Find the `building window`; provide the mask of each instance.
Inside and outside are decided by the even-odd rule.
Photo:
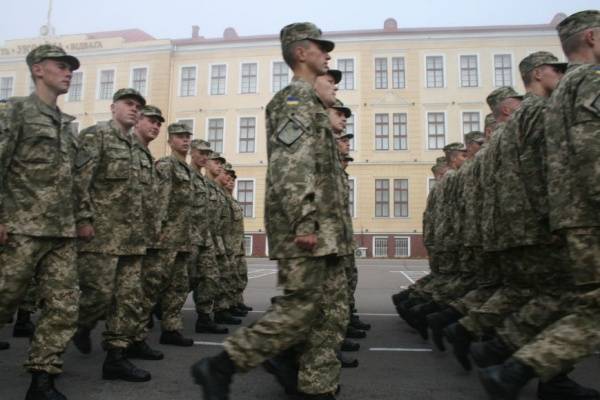
[[[375,58],[375,89],[387,89],[388,85],[388,73],[387,58]]]
[[[194,119],[178,119],[177,122],[182,124],[193,133],[194,133]]]
[[[254,181],[250,180],[237,180],[237,195],[236,197],[243,210],[244,217],[249,218],[253,218],[254,200]]]
[[[68,94],[68,102],[78,102],[82,100],[83,84],[83,71],[74,71],[72,75],[71,81]]]
[[[355,118],[354,114],[347,118],[346,125],[346,133],[350,134],[355,135]],[[353,136],[350,140],[350,151],[355,151],[355,139]]]
[[[187,67],[183,67],[181,70],[180,96],[183,97],[196,96],[196,66],[189,66]]]
[[[478,76],[477,55],[464,55],[460,57],[460,75],[461,87],[478,87]]]
[[[394,217],[408,217],[408,179],[394,179]]]
[[[394,89],[400,89],[405,88],[405,62],[404,57],[392,57],[392,84]]]
[[[500,54],[498,55],[494,55],[494,69],[495,85],[496,87],[507,86],[512,86],[512,62],[510,54]]]
[[[289,81],[289,68],[285,62],[273,62],[272,89],[274,93],[279,91],[288,85]]]
[[[440,88],[444,87],[444,79],[443,60],[443,56],[426,56],[426,80],[428,88]]]
[[[214,152],[222,153],[223,151],[224,122],[223,118],[208,119],[208,139]]]
[[[244,254],[247,258],[248,257],[252,256],[253,252],[253,239],[252,235],[244,235]]]
[[[112,99],[113,94],[115,90],[114,91],[114,86],[115,70],[102,70],[100,72],[99,89],[99,93],[98,98],[101,100],[108,100]]]
[[[463,128],[463,135],[473,131],[480,131],[480,114],[477,112],[462,112]]]
[[[438,149],[442,149],[445,145],[445,114],[441,112],[433,112],[427,113],[428,127],[428,149],[433,150]]]
[[[241,94],[257,93],[257,69],[258,67],[256,63],[243,63],[241,67]]]
[[[395,257],[410,257],[410,238],[408,237],[395,237],[394,240],[394,253]]]
[[[217,65],[211,65],[210,94],[213,95],[224,95],[226,90],[226,68],[227,68],[225,64],[221,64]]]
[[[428,192],[431,192],[434,188],[437,182],[436,178],[428,178]]]
[[[373,256],[376,257],[387,257],[388,255],[388,238],[386,237],[374,237]]]
[[[342,72],[342,78],[338,85],[338,89],[343,90],[354,90],[355,85],[354,80],[354,59],[339,59],[337,62],[337,69]]]
[[[354,200],[355,188],[355,182],[354,178],[349,178],[348,180],[349,192],[349,200],[348,198],[349,204],[349,212],[352,218],[356,217],[355,216],[355,204]]]
[[[131,86],[140,93],[145,97],[147,93],[147,81],[148,77],[147,75],[148,69],[144,67],[145,68],[134,68],[132,71],[132,82]]]
[[[389,217],[389,180],[385,179],[375,179],[375,217]]]
[[[0,100],[5,100],[9,98],[13,95],[13,91],[14,79],[13,77],[3,77],[1,78],[0,79]]]
[[[239,153],[255,153],[255,142],[256,122],[256,118],[252,117],[244,117],[240,119],[239,144]]]
[[[389,118],[388,114],[375,114],[375,140],[376,144],[375,149],[378,150],[389,150]]]
[[[407,150],[407,114],[403,113],[393,113],[393,132],[394,150]]]

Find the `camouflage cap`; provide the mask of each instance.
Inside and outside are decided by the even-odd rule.
[[[514,98],[521,99],[524,97],[518,94],[512,87],[508,86],[504,86],[498,88],[494,90],[487,96],[486,101],[491,110],[493,110],[503,101],[509,98]]]
[[[347,119],[348,118],[352,115],[352,113],[351,109],[343,105],[345,104],[338,99],[337,98],[334,104],[331,108],[334,109],[338,110],[343,112]]]
[[[522,60],[519,64],[519,70],[522,77],[524,77],[527,73],[540,66],[545,65],[550,65],[559,68],[563,71],[565,71],[567,67],[567,63],[559,62],[558,58],[551,53],[546,51],[539,51],[529,55]]]
[[[472,131],[464,135],[464,140],[465,144],[468,144],[472,142],[480,143],[480,144],[484,142],[485,140],[485,136],[483,132],[477,131]]]
[[[184,134],[191,135],[193,134],[187,125],[186,125],[182,123],[176,122],[170,124],[167,129],[169,135],[179,135]]]
[[[434,165],[432,166],[431,171],[435,174],[437,170],[446,166],[447,164],[447,158],[444,156],[440,156],[442,157],[437,157]]]
[[[235,178],[238,176],[235,173],[235,171],[230,163],[225,163],[224,166],[224,171],[230,175],[231,176]]]
[[[219,152],[215,152],[213,151],[209,156],[209,160],[218,160],[222,163],[224,164],[226,163],[226,159],[224,157],[223,158]]]
[[[158,107],[151,105],[147,105],[142,108],[141,113],[142,116],[151,117],[155,117],[161,121],[161,122],[165,122],[165,120],[160,109]]]
[[[556,28],[558,32],[561,42],[563,42],[575,34],[587,29],[600,27],[600,10],[586,10],[575,13],[569,16],[559,23]]]
[[[322,33],[318,27],[312,23],[308,22],[302,22],[300,23],[293,23],[286,26],[280,31],[280,39],[283,50],[284,49],[296,42],[304,40],[310,40],[320,45],[323,50],[330,52],[334,49],[335,45],[333,42],[321,39]]]
[[[444,153],[450,152],[453,151],[466,151],[466,148],[464,144],[459,142],[455,142],[447,145],[443,148]]]
[[[336,135],[336,139],[350,139],[354,138],[354,134],[350,133],[347,133],[345,132],[341,134],[337,136]]]
[[[334,79],[335,84],[338,84],[341,80],[342,76],[342,72],[340,70],[334,69],[329,69],[327,72],[327,74],[333,77]]]
[[[203,151],[212,152],[211,146],[209,142],[205,140],[201,139],[195,139],[191,141],[191,148],[196,150]]]
[[[113,98],[113,102],[126,98],[133,98],[140,102],[143,108],[147,104],[145,99],[141,94],[141,93],[136,90],[132,88],[121,88],[114,93]]]
[[[67,54],[61,47],[54,45],[49,44],[45,44],[36,47],[29,52],[26,57],[26,62],[30,69],[32,65],[39,63],[45,59],[53,59],[65,61],[67,63],[71,66],[71,70],[77,70],[80,66],[79,60],[75,57]]]
[[[354,160],[354,158],[348,155],[346,155],[345,157],[344,155],[343,161],[349,162],[353,162]]]
[[[490,113],[486,115],[484,123],[484,129],[487,129],[492,126],[496,124],[496,120],[493,114],[494,113]]]

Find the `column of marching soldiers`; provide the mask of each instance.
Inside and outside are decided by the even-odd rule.
[[[558,24],[557,30],[568,63],[562,63],[548,51],[538,51],[520,61],[519,69],[526,91],[524,96],[509,87],[498,88],[488,95],[487,102],[492,112],[485,118],[485,132],[471,132],[465,136],[466,149],[461,143],[448,144],[432,169],[437,182],[429,195],[423,221],[424,241],[429,253],[431,273],[392,297],[399,315],[425,339],[431,338],[438,350],[444,351],[448,342],[455,358],[465,370],[471,370],[473,362],[479,369],[479,379],[492,399],[517,399],[521,390],[531,379],[538,378],[537,395],[541,400],[599,399],[599,391],[580,385],[567,376],[579,361],[598,350],[600,341],[600,140],[600,11],[592,10],[573,14]]]
[[[102,368],[102,378],[139,382],[151,380],[150,373],[134,365],[129,359],[162,360],[165,354],[149,346],[146,340],[157,316],[161,326],[160,344],[192,347],[194,340],[183,335],[182,309],[188,294],[192,291],[197,315],[196,333],[228,333],[228,329],[217,324],[238,325],[252,308],[244,304],[243,293],[248,281],[244,247],[243,207],[232,197],[236,175],[231,165],[204,140],[194,138],[189,126],[172,122],[167,129],[170,155],[154,161],[148,146],[158,135],[165,120],[159,107],[149,105],[139,92],[127,87],[114,93],[111,107],[112,119],[92,126],[75,135],[69,124],[74,118],[58,110],[57,98],[68,91],[71,75],[80,65],[79,60],[55,45],[42,45],[32,50],[25,58],[37,88],[29,97],[12,98],[0,105],[0,307],[0,321],[7,324],[18,309],[12,336],[32,338],[26,367],[33,375],[26,399],[66,399],[54,386],[54,378],[63,371],[61,356],[70,340],[81,353],[88,354],[93,350],[91,333],[99,321],[106,320],[102,346],[107,353]],[[335,354],[341,367],[356,367],[359,361],[345,356],[339,351],[357,351],[360,345],[349,338],[364,338],[371,325],[362,322],[355,313],[354,293],[358,276],[354,258],[351,220],[349,216],[348,175],[343,171],[342,212],[348,251],[339,259],[344,283],[337,286],[348,299],[348,316],[339,316],[346,337]],[[348,166],[351,134],[345,134],[346,122],[352,111],[336,98],[336,84],[341,80],[342,72],[330,69],[315,81],[314,91],[327,111],[331,131],[335,136],[335,157],[342,171]],[[281,360],[271,359],[265,363],[266,370],[280,377]],[[41,312],[35,326],[30,316],[37,311]],[[10,349],[9,342],[0,342],[0,350]],[[297,100],[287,98],[287,105],[295,108]],[[275,296],[273,304],[285,301]]]

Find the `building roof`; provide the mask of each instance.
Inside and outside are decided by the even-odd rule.
[[[139,29],[126,29],[124,30],[109,31],[90,33],[84,34],[90,39],[100,39],[117,37],[121,37],[127,42],[134,42],[154,40],[156,39],[153,36]]]

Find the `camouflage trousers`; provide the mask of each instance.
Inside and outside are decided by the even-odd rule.
[[[103,334],[103,346],[106,350],[114,348],[126,348],[133,342],[140,322],[146,318],[141,312],[140,301],[143,295],[141,281],[143,255],[116,255],[86,252],[79,252],[78,257],[78,266],[80,285],[82,292],[79,312],[80,316],[78,324],[82,327],[92,329],[100,319],[106,318],[106,328]]]
[[[214,246],[206,246],[196,247],[192,253],[188,272],[190,289],[193,293],[193,297],[197,313],[204,313],[208,314],[212,312],[215,302],[221,291],[220,286],[220,275],[216,259]]]
[[[221,255],[217,254],[217,263],[219,270],[219,282],[220,292],[215,301],[215,311],[222,311],[228,309],[236,304],[235,297],[235,292],[237,285],[234,266],[235,260],[232,255]]]
[[[561,373],[569,370],[580,360],[598,350],[600,345],[600,296],[600,267],[600,228],[587,228],[565,230],[569,259],[577,287],[575,294],[575,302],[571,301],[568,313],[545,329],[526,345],[522,347],[514,354],[515,358],[532,367],[538,376],[543,380],[548,380]]]
[[[34,276],[28,287],[24,298],[19,306],[19,310],[25,311],[33,314],[38,310],[39,306],[38,286]]]
[[[246,371],[261,364],[265,360],[272,357],[293,346],[300,348],[298,384],[299,390],[305,393],[314,394],[334,392],[338,385],[341,365],[336,356],[336,351],[339,350],[348,321],[347,281],[343,267],[338,257],[327,257],[287,259],[279,260],[279,285],[283,287],[284,292],[259,320],[250,327],[239,329],[224,342],[225,349],[240,370]]]
[[[40,300],[41,310],[25,367],[28,371],[43,371],[53,374],[60,374],[62,370],[61,356],[75,331],[77,318],[79,297],[80,295],[77,276],[75,240],[66,238],[44,238],[10,234],[8,243],[0,248],[0,321],[8,321],[24,297],[33,278],[37,281],[37,296]]]
[[[248,272],[247,261],[245,255],[237,255],[235,259],[235,275],[237,284],[234,291],[234,298],[235,304],[243,304],[244,302],[243,294],[247,286],[248,282]]]
[[[349,309],[351,313],[355,311],[355,293],[358,281],[358,272],[357,268],[354,254],[351,255],[340,257],[340,261],[342,264],[346,275],[348,291],[347,295],[349,303]]]
[[[159,302],[161,311],[161,327],[163,331],[177,331],[183,328],[181,313],[189,291],[188,269],[191,258],[191,253],[167,249],[148,249],[147,254],[144,258],[141,276],[142,280],[143,297],[140,303],[142,316],[146,317],[140,323],[135,340],[140,341],[146,338],[148,329],[147,324],[152,308]]]

